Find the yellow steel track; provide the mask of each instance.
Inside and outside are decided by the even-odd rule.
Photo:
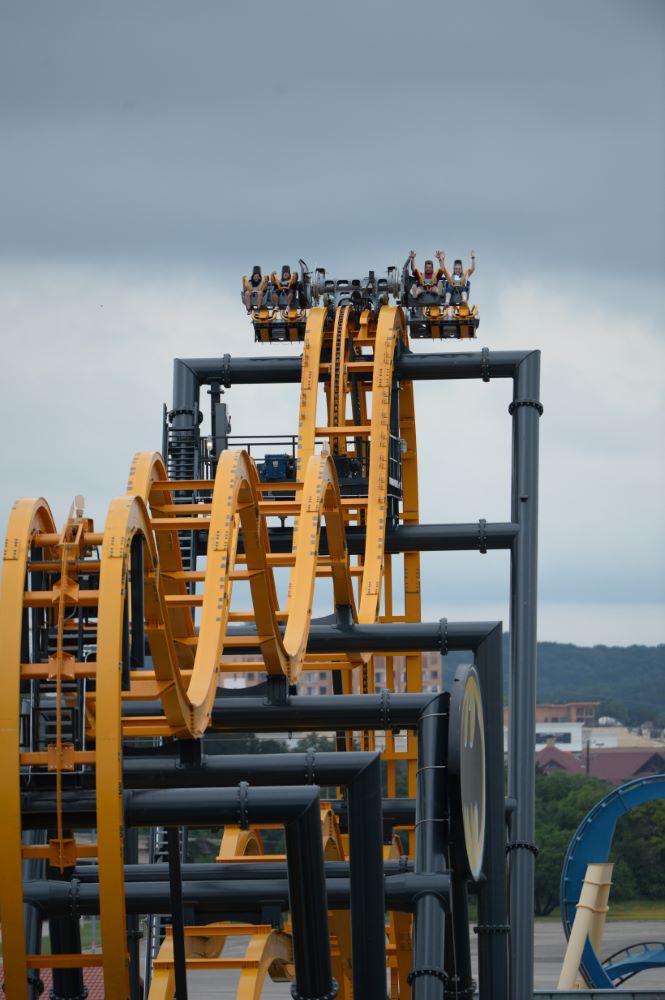
[[[94,854],[99,860],[102,956],[70,956],[70,966],[102,963],[106,996],[122,1000],[129,995],[123,870],[122,739],[129,737],[201,737],[208,727],[221,669],[257,671],[260,665],[232,660],[240,641],[227,631],[233,622],[255,624],[264,671],[296,682],[303,668],[341,671],[343,690],[350,693],[355,672],[361,692],[374,690],[374,668],[369,655],[310,656],[306,651],[316,580],[331,580],[334,606],[347,605],[357,623],[420,619],[419,554],[404,554],[404,615],[393,616],[393,564],[384,552],[390,468],[391,408],[393,392],[398,392],[403,496],[399,517],[410,524],[418,521],[416,436],[412,383],[394,381],[395,352],[408,341],[402,308],[384,306],[377,317],[342,307],[331,321],[322,307],[309,311],[303,353],[299,409],[296,483],[261,484],[253,461],[244,451],[222,453],[214,482],[169,481],[162,456],[142,452],[132,461],[126,494],[111,501],[101,534],[78,511],[59,533],[44,500],[19,500],[12,509],[4,548],[0,602],[0,626],[4,641],[0,674],[0,751],[5,773],[0,784],[0,846],[3,862],[0,894],[6,995],[25,999],[27,968],[64,964],[62,956],[28,956],[24,942],[21,864],[26,857],[45,857],[61,871]],[[44,848],[23,846],[19,772],[27,768],[56,772],[57,834]],[[97,844],[79,843],[61,827],[61,773],[85,766],[95,769],[97,798]],[[21,753],[20,690],[27,683],[56,685],[56,738],[48,753]],[[266,974],[286,975],[290,967],[288,935],[253,927],[237,997],[258,997]],[[94,680],[84,704],[90,750],[76,751],[63,741],[60,708],[66,684]],[[24,615],[35,608],[53,624],[57,646],[45,664],[22,643]],[[396,914],[391,921],[393,996],[404,995],[410,919]],[[348,455],[360,461],[368,483],[367,496],[341,497],[332,455]],[[139,626],[145,629],[153,669],[132,670],[123,690],[123,641]],[[334,956],[344,996],[351,997],[349,923],[337,913],[330,918],[336,940]],[[96,660],[77,663],[66,650],[68,624],[77,618],[96,634]],[[385,736],[389,796],[395,794],[397,762],[408,762],[410,795],[415,794],[415,744],[410,736],[406,752],[397,753],[392,733]],[[208,533],[205,570],[184,570],[178,533],[193,530]],[[173,996],[172,948],[168,937],[157,962],[150,998]],[[268,526],[272,517],[294,518],[292,553],[271,553]],[[363,524],[367,537],[363,556],[351,560],[346,546],[346,526]],[[343,858],[345,849],[331,812],[323,821],[327,854]],[[219,956],[232,925],[215,925],[205,933],[219,968],[231,967]],[[421,690],[420,654],[407,655],[401,690]],[[233,584],[247,580],[252,603],[248,611],[231,611]],[[160,710],[152,716],[123,715],[123,705],[132,700],[155,701]],[[288,599],[280,608],[274,574],[276,566],[289,571]],[[143,591],[144,622],[131,622],[129,593]],[[326,375],[326,424],[317,426],[320,375]],[[182,504],[174,494],[188,489],[206,491],[206,501]],[[142,547],[142,578],[132,579],[132,546]],[[388,656],[387,686],[397,686],[397,660]],[[329,555],[319,555],[319,532],[326,525]],[[190,951],[189,966],[204,961]],[[281,488],[290,498],[275,497]]]

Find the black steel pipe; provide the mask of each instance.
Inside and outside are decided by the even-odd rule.
[[[76,789],[64,789],[62,795],[62,810],[67,822],[79,829],[93,829],[96,824],[96,805],[93,785],[86,783],[87,788],[82,785]],[[25,791],[22,795],[22,809],[24,829],[28,831],[39,826],[47,815],[51,815],[56,805],[53,787],[46,789]],[[383,798],[381,802],[383,825],[390,828],[414,825],[417,799],[402,797],[398,798]],[[155,787],[161,790],[169,788],[181,789],[185,782],[189,788],[219,789],[219,784],[205,782],[197,785],[197,775],[190,771],[185,771],[179,784],[163,784],[159,781],[154,787],[144,775],[132,777],[133,792],[128,789],[125,794],[127,802],[135,790]],[[339,821],[341,831],[345,833],[349,831],[349,803],[344,799],[334,799],[330,804]],[[134,817],[135,811],[130,808],[130,814]]]
[[[187,984],[184,907],[183,902],[181,871],[180,840],[178,827],[168,827],[166,832],[167,842],[169,887],[171,899],[171,915],[175,992],[175,1000],[187,1000],[188,995]]]
[[[311,750],[306,752],[261,754],[203,754],[196,764],[185,763],[180,757],[126,757],[123,763],[123,781],[126,788],[231,787],[244,780],[262,786],[288,785],[347,786],[353,787],[359,776],[370,776],[372,783],[381,757],[378,752],[348,752],[342,755],[332,752],[319,752]]]
[[[307,647],[308,652],[373,652],[404,653],[430,650],[442,652],[457,650],[472,650],[494,626],[496,622],[450,622],[445,619],[437,622],[392,623],[339,625],[335,624],[311,624]],[[255,630],[242,627],[231,627],[228,634],[235,637],[246,636],[250,648]]]
[[[251,732],[333,731],[343,728],[353,730],[416,729],[420,715],[432,698],[432,694],[393,695],[385,692],[377,695],[319,696],[291,696],[285,705],[270,705],[260,698],[216,699],[212,715],[212,727],[226,732]]]
[[[332,732],[341,728],[352,730],[416,729],[420,714],[435,696],[430,693],[408,694],[393,694],[389,692],[374,695],[316,696],[290,696],[284,704],[269,704],[265,698],[243,693],[242,696],[221,695],[216,698],[212,714],[212,730],[218,729],[226,733],[243,732],[306,732],[313,731]],[[134,715],[160,715],[161,704],[151,701],[136,701],[123,704],[123,714],[128,717]]]
[[[290,908],[289,887],[287,878],[266,878],[246,879],[239,876],[229,879],[184,880],[182,884],[184,906],[204,922],[207,914],[215,914],[211,919],[227,919],[241,915],[253,922],[263,923],[265,907],[275,906],[285,913]],[[24,884],[25,901],[38,908],[43,915],[71,913],[73,907],[82,916],[99,914],[99,886],[97,882],[84,882],[75,878],[68,882],[57,880],[34,880]],[[388,910],[412,912],[417,900],[423,893],[436,894],[444,901],[448,898],[450,883],[448,874],[426,875],[410,872],[385,878],[385,896]],[[171,900],[168,879],[163,880],[127,881],[125,885],[126,908],[129,914],[171,914]],[[329,910],[349,910],[351,901],[349,878],[327,878],[325,885]]]
[[[142,989],[140,973],[140,940],[142,936],[138,918],[134,915],[127,915],[126,921],[129,962],[130,990],[130,1000],[142,1000]],[[125,864],[137,864],[139,859],[139,832],[136,828],[125,831],[124,840],[124,846]]]
[[[367,997],[373,1000],[385,1000],[386,979],[385,918],[381,768],[380,753],[368,755],[371,759],[347,785],[349,844],[351,863],[351,912],[354,997]],[[333,754],[338,757],[347,754]],[[354,875],[359,870],[360,877]]]
[[[38,908],[26,903],[24,907],[24,925],[26,948],[28,954],[41,954],[43,925],[42,914]],[[44,877],[45,869],[45,862],[41,859],[24,859],[22,863],[22,874],[23,882]],[[40,970],[31,968],[28,972],[28,1000],[39,1000],[41,985]],[[28,845],[44,845],[47,841],[47,830],[27,830],[24,835],[24,842]]]
[[[386,528],[386,553],[396,553],[410,551],[452,551],[475,550],[479,551],[509,549],[519,529],[518,525],[511,522],[486,522],[481,521],[473,523],[399,525]],[[351,551],[351,544],[357,545],[356,551],[360,553],[364,552],[364,529],[360,528],[355,532],[347,528],[347,543]]]
[[[410,551],[464,551],[475,550],[481,552],[493,550],[509,550],[520,526],[511,522],[477,522],[443,524],[410,524],[386,526],[385,551],[392,554]],[[293,527],[269,527],[270,546],[272,552],[292,552]],[[366,528],[351,525],[346,528],[347,546],[350,554],[363,554],[365,550]],[[328,554],[326,527],[321,527],[319,549],[322,555]],[[239,540],[238,550],[243,552],[242,535]]]
[[[191,358],[174,360],[174,410],[198,400],[198,392],[201,385],[218,382],[225,387],[243,385],[300,383],[302,366],[300,356],[286,357],[233,357],[226,355],[222,358]],[[482,351],[463,353],[415,353],[404,351],[397,356],[395,363],[395,378],[412,381],[431,380],[513,378],[528,352],[516,351]]]
[[[258,863],[250,859],[246,861],[183,863],[181,867],[183,881],[282,878],[287,878],[287,863],[279,861]],[[168,881],[168,868],[163,862],[124,865],[124,877],[126,882]],[[397,860],[383,861],[383,878],[407,873],[413,871],[414,866],[412,861],[405,856]],[[99,879],[99,869],[97,864],[83,862],[74,868],[73,877],[84,883],[96,883]],[[327,880],[338,878],[350,879],[350,865],[348,861],[324,861],[324,869]]]
[[[418,732],[418,757],[415,842],[415,872],[428,876],[445,873],[448,868],[448,769],[448,730],[450,698],[448,692],[435,697],[422,716]],[[416,901],[414,911],[413,942],[412,995],[415,1000],[440,1000],[444,994],[447,972],[444,968],[445,938],[447,904],[437,893],[423,892]]]
[[[49,915],[49,929],[52,954],[81,954],[81,939],[79,919],[71,914],[60,913]],[[50,1000],[83,1000],[87,995],[84,984],[82,967],[54,968],[52,972],[52,979],[53,987],[50,993]]]
[[[49,930],[52,954],[77,954],[81,952],[81,938],[79,916],[74,910],[67,914],[49,914]],[[52,983],[51,1000],[83,1000],[86,994],[82,967],[73,967],[65,968],[52,968]],[[47,863],[45,867],[47,878],[69,882],[71,871],[66,869],[63,872]],[[63,829],[63,838],[70,838],[74,835],[72,829]],[[46,834],[49,838],[56,835],[56,831],[51,830]]]
[[[436,622],[361,624],[311,624],[306,650],[311,653],[328,652],[367,652],[396,654],[431,650],[442,652],[457,650],[474,650],[477,645],[496,623],[487,621],[462,623],[443,620]],[[226,633],[235,640],[246,638],[246,645],[234,645],[234,653],[256,653],[260,650],[255,641],[256,631],[254,627],[230,626]],[[125,713],[145,714],[131,708],[132,702],[122,708]]]

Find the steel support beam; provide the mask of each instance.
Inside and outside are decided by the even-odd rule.
[[[281,878],[286,879],[288,874],[286,861],[262,862],[259,866],[250,859],[246,861],[222,862],[184,863],[181,867],[183,881],[248,879]],[[150,864],[125,865],[124,876],[126,882],[168,881],[168,865],[158,862]],[[408,858],[383,862],[383,878],[413,872],[414,864]],[[73,877],[84,883],[97,883],[99,874],[98,864],[82,862],[73,870]],[[350,879],[350,865],[348,861],[325,861],[324,866],[327,881],[337,878]]]
[[[512,450],[512,521],[520,525],[511,552],[508,795],[516,801],[510,825],[510,846],[511,995],[515,997],[530,996],[533,990],[534,940],[535,816],[535,732],[537,621],[538,461],[540,405],[540,352],[531,352],[519,363],[514,381],[514,396],[511,406],[513,425]]]
[[[430,877],[448,870],[448,728],[450,695],[446,693],[433,699],[422,714],[418,734],[418,759],[415,838],[415,872]],[[425,892],[418,897],[414,908],[412,986],[412,1000],[441,1000],[449,974],[444,968],[445,938],[447,918],[449,914],[449,901],[435,892]]]
[[[276,906],[285,913],[291,909],[288,878],[270,877],[244,878],[241,871],[231,873],[236,877],[182,881],[183,899],[186,909],[194,911],[197,923],[236,918],[257,923],[264,923],[265,905]],[[75,878],[68,882],[57,880],[34,880],[25,884],[24,898],[45,916],[70,913],[73,906],[80,915],[94,915],[99,913],[99,886],[97,882],[83,882]],[[443,898],[449,893],[449,878],[447,874],[422,876],[412,871],[401,875],[393,875],[385,878],[385,898],[388,909],[403,912],[412,912],[421,893],[436,893]],[[172,912],[168,878],[160,880],[128,881],[125,886],[127,912],[131,914],[155,913],[168,915]],[[339,877],[326,880],[327,905],[330,910],[349,910],[351,903],[350,879]]]
[[[245,385],[299,383],[301,379],[301,357],[233,357],[225,355],[221,358],[191,358],[174,360],[173,407],[178,410],[198,401],[199,386],[216,382],[225,387]],[[404,351],[396,358],[395,369],[396,378],[412,381],[469,379],[514,378],[521,363],[529,353],[518,351],[479,351],[464,353],[415,353]]]
[[[178,827],[168,827],[166,833],[167,839],[169,888],[172,906],[171,913],[175,990],[175,1000],[188,1000],[187,981],[185,933],[185,926],[182,887],[181,870],[180,840]]]
[[[392,554],[410,551],[477,551],[481,553],[493,550],[509,550],[520,527],[512,522],[478,522],[450,524],[421,524],[387,525],[385,551]],[[292,552],[292,527],[269,527],[271,552]],[[363,554],[365,549],[366,528],[352,525],[346,528],[347,546],[350,554]],[[319,552],[324,555],[328,553],[325,524],[321,528]],[[239,540],[238,551],[243,551],[242,536]]]
[[[40,954],[42,949],[42,938],[43,922],[41,912],[34,906],[25,903],[24,908],[25,938],[27,954]],[[43,878],[45,871],[45,862],[40,859],[25,859],[22,863],[23,879],[24,883],[32,879]],[[28,1000],[38,1000],[41,986],[40,971],[32,968],[28,973]],[[31,830],[25,832],[24,839],[25,845],[43,845],[47,842],[46,830]]]

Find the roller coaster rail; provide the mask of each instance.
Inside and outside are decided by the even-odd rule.
[[[3,878],[0,882],[5,994],[12,1000],[36,1000],[42,969],[52,969],[54,996],[66,1000],[85,996],[85,968],[102,967],[106,997],[139,1000],[144,984],[150,1000],[187,997],[187,973],[197,969],[239,969],[238,998],[259,997],[266,976],[289,983],[294,1000],[357,996],[385,1000],[387,974],[391,998],[472,997],[468,893],[478,898],[478,995],[483,1000],[533,996],[534,771],[539,387],[540,352],[411,353],[405,309],[382,300],[375,312],[346,293],[335,303],[276,320],[303,343],[302,358],[176,359],[171,410],[165,411],[163,455],[145,452],[134,457],[125,494],[112,500],[101,532],[76,502],[61,530],[44,499],[16,501],[10,516],[3,558],[0,623],[5,640],[0,671],[0,729]],[[413,384],[420,379],[512,380],[511,521],[420,524]],[[420,551],[510,551],[508,802],[504,800],[502,623],[421,621]],[[222,391],[274,382],[300,384],[298,425],[288,478],[268,480],[246,449],[234,450]],[[334,732],[337,752],[231,756],[208,751],[210,738],[233,733]],[[450,690],[422,692],[421,652],[468,650],[474,665],[460,669]],[[190,864],[179,831],[224,826],[217,860]],[[137,918],[167,917],[162,944],[141,983]],[[164,830],[167,862],[140,862],[134,830]],[[298,695],[302,672],[331,671],[333,695]],[[80,917],[101,915],[101,954],[81,948]],[[332,614],[311,619],[317,578],[331,581]],[[224,672],[263,672],[262,684],[237,690],[218,686]],[[276,825],[284,830],[286,854],[269,855],[261,838]],[[251,939],[241,961],[222,953],[233,931]],[[201,389],[209,386],[211,434],[201,435]],[[232,601],[234,581],[245,581],[252,606],[239,611]],[[386,656],[386,688],[376,692],[373,655]],[[289,597],[280,605],[274,573],[289,573]],[[404,582],[393,578],[392,553],[404,553]],[[52,953],[41,955],[42,923],[49,920]],[[319,385],[325,394],[326,422],[316,425]],[[407,774],[408,797],[396,796],[398,768]],[[404,614],[393,614],[393,588],[403,592]],[[394,690],[402,656],[405,691]],[[394,738],[404,731],[406,750]]]

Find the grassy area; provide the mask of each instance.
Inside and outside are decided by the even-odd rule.
[[[665,921],[665,901],[655,900],[630,900],[620,902],[610,903],[607,919],[609,921]],[[537,921],[549,922],[554,921],[558,922],[562,919],[558,910],[557,910],[545,917],[536,917]]]
[[[634,900],[612,903],[610,899],[610,905],[607,920],[648,920],[652,921],[665,920],[665,900]]]

